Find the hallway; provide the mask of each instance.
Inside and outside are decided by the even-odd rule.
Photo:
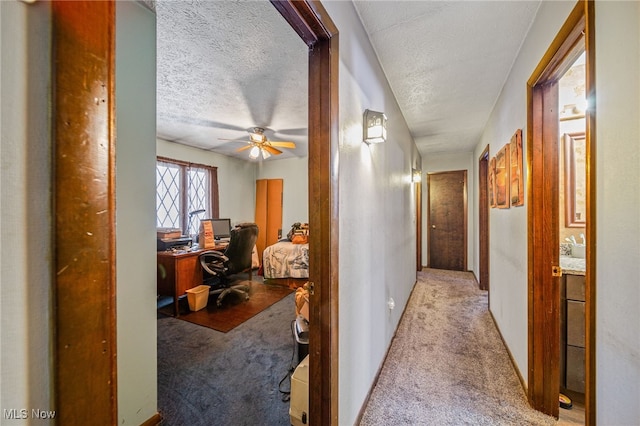
[[[418,273],[418,281],[405,311],[377,382],[361,420],[362,426],[394,424],[399,425],[459,425],[463,424],[504,425],[551,425],[560,424],[554,419],[530,408],[519,380],[488,310],[487,292],[479,290],[472,273],[426,269]]]

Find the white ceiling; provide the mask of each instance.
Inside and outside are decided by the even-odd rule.
[[[160,138],[248,159],[247,151],[235,154],[253,126],[266,127],[268,139],[295,141],[298,147],[277,157],[307,156],[307,47],[268,1],[191,1],[157,0],[158,71],[157,76],[158,134]],[[540,3],[535,1],[355,1],[355,5],[421,154],[455,151],[471,151],[476,145]],[[242,140],[238,142],[221,141],[217,138]]]

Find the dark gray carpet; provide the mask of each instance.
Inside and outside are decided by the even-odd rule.
[[[530,408],[512,364],[488,311],[487,291],[479,291],[471,273],[450,271],[426,270],[418,274],[418,281],[399,326],[386,360],[362,418],[361,425],[532,425],[554,425],[556,420]]]
[[[229,332],[225,333],[162,315],[158,315],[158,406],[163,419],[162,426],[235,425],[289,425],[289,402],[283,402],[278,383],[288,372],[292,364],[293,352],[295,347],[291,329],[291,321],[295,318],[294,297],[293,293]],[[290,383],[287,379],[283,385],[283,390],[290,390]]]

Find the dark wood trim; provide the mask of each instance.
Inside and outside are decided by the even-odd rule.
[[[54,233],[55,265],[54,283],[55,305],[55,393],[56,423],[66,425],[84,425],[94,423],[98,418],[102,424],[117,424],[115,254],[114,81],[115,3],[87,1],[63,2],[52,2],[53,34],[53,68],[54,205],[55,227]]]
[[[559,115],[557,102],[558,98],[558,80],[568,69],[585,48],[583,34],[585,30],[585,2],[580,1],[572,11],[528,81],[527,88],[528,116],[527,143],[528,233],[528,376],[528,393],[529,401],[533,407],[549,415],[558,416],[559,372],[558,364],[559,354],[559,305],[560,301],[558,277],[553,277],[551,267],[559,264],[559,229],[558,188],[559,184],[558,167],[558,137]]]
[[[416,182],[414,186],[415,193],[416,213],[416,262],[417,272],[422,270],[422,206],[422,182]]]
[[[163,419],[160,413],[156,413],[155,415],[143,422],[140,426],[155,426],[160,425]]]
[[[464,170],[463,196],[464,198],[463,202],[464,206],[464,261],[463,270],[468,270],[468,208],[468,171]]]
[[[586,326],[585,345],[586,349],[585,370],[585,426],[596,426],[596,302],[596,249],[597,239],[596,224],[597,220],[596,207],[596,116],[596,57],[595,32],[595,1],[591,0],[584,2],[585,24],[586,76],[585,75],[586,94],[590,105],[586,115],[586,162],[587,166],[586,175],[587,195],[586,206],[587,222],[585,232],[587,238],[585,287],[586,299],[585,306]]]
[[[575,140],[586,140],[586,132],[578,132],[576,133],[566,133],[562,135],[564,155],[564,185],[565,191],[564,195],[565,227],[570,228],[584,228],[586,223],[586,211],[583,218],[578,221],[575,217],[575,195],[576,179],[575,175],[576,171],[575,162]]]
[[[488,192],[489,153],[489,146],[488,144],[480,156],[478,169],[479,171],[479,264],[479,289],[489,291],[489,279],[490,233],[490,210]]]
[[[276,8],[309,47],[309,155],[308,159],[310,218],[309,282],[313,285],[310,300],[310,322],[315,325],[310,329],[309,344],[310,369],[309,382],[313,384],[309,389],[309,424],[332,425],[338,424],[338,259],[338,180],[336,164],[338,157],[338,74],[339,65],[338,30],[319,1],[271,1]]]

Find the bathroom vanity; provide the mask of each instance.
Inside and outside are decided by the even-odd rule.
[[[560,261],[563,272],[561,283],[561,306],[560,313],[561,317],[560,348],[560,380],[561,388],[580,393],[585,393],[585,285],[585,259],[561,256]]]

